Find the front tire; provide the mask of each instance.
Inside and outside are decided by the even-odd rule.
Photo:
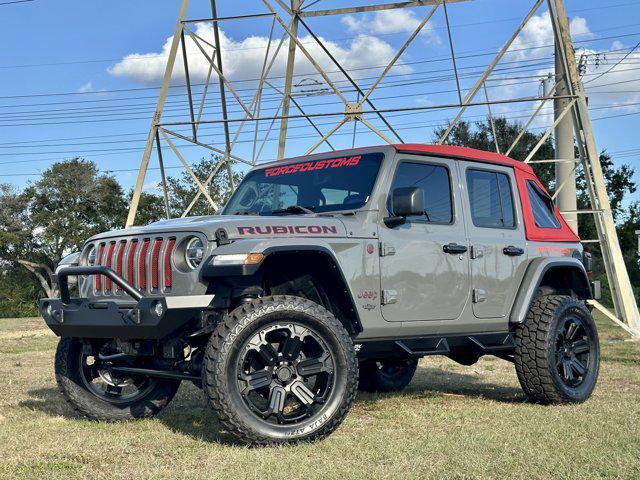
[[[365,362],[360,365],[359,389],[368,392],[395,392],[403,390],[411,381],[417,368],[418,363],[418,359],[386,359],[373,362]]]
[[[237,308],[216,328],[209,341],[203,365],[203,383],[205,392],[222,425],[232,434],[242,441],[251,444],[284,443],[320,439],[334,431],[344,419],[355,398],[358,376],[358,366],[352,342],[346,330],[332,314],[320,305],[300,297],[278,295],[258,299]]]
[[[94,357],[84,353],[82,341],[77,338],[62,337],[58,344],[55,360],[55,374],[58,386],[64,397],[75,410],[83,416],[94,420],[105,421],[119,421],[152,417],[169,404],[180,386],[180,380],[154,379],[136,376],[118,378],[103,369],[98,368]]]
[[[595,387],[598,378],[600,356],[597,329],[590,312],[582,301],[564,295],[544,295],[534,300],[524,323],[516,328],[516,344],[515,361],[517,376],[525,393],[531,401],[544,404],[561,403],[579,403],[588,399]]]

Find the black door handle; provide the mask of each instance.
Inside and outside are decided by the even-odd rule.
[[[508,246],[504,248],[503,249],[503,253],[508,256],[519,256],[524,254],[524,249],[513,246]]]
[[[468,248],[467,246],[451,243],[443,246],[443,250],[445,253],[452,254],[461,254],[467,252]]]

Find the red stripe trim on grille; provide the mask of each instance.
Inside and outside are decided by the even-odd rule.
[[[126,245],[126,241],[124,240],[118,244],[118,247],[116,253],[116,273],[121,276],[123,275],[123,258],[125,250]],[[118,284],[116,290],[121,291],[122,289]]]
[[[104,242],[99,245],[99,250],[97,258],[97,265],[99,266],[103,264],[103,257],[105,246]],[[102,279],[101,275],[95,275],[95,288],[96,292],[99,292],[102,288]]]
[[[138,272],[139,288],[143,290],[147,289],[146,272],[147,272],[146,265],[146,258],[150,242],[150,239],[145,239],[141,248],[138,264]]]
[[[171,257],[175,243],[175,238],[170,238],[164,256],[164,282],[165,288],[172,288],[172,276]]]
[[[138,241],[134,239],[131,244],[129,250],[128,254],[127,267],[127,272],[126,279],[129,283],[133,283],[134,279],[134,268],[135,254],[137,249]]]
[[[156,239],[154,243],[152,254],[152,262],[151,266],[152,272],[152,289],[158,289],[159,285],[159,254],[163,241],[162,239]]]
[[[107,254],[105,265],[110,268],[112,267],[113,255],[114,250],[115,246],[115,242],[111,242],[108,249]],[[111,279],[107,278],[106,281],[105,289],[107,292],[111,291],[112,287],[112,283]]]

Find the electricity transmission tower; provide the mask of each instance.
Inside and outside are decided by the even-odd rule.
[[[619,244],[591,123],[584,89],[577,65],[567,17],[562,0],[531,0],[531,8],[483,72],[466,92],[461,86],[461,78],[449,22],[448,5],[471,0],[416,0],[329,9],[314,9],[320,0],[262,0],[263,11],[248,15],[218,16],[216,0],[210,0],[211,18],[187,20],[186,16],[189,0],[182,0],[154,115],[151,124],[126,224],[133,225],[152,151],[155,147],[158,157],[166,210],[169,217],[169,201],[164,170],[162,148],[163,141],[183,165],[198,188],[198,193],[183,214],[187,215],[202,195],[214,210],[218,207],[207,190],[216,177],[224,172],[230,177],[230,189],[234,188],[231,170],[233,162],[254,166],[274,126],[279,123],[277,159],[284,156],[292,120],[305,121],[318,137],[299,153],[310,154],[323,145],[333,149],[331,138],[347,124],[353,122],[355,143],[355,124],[361,125],[387,143],[402,143],[403,139],[390,119],[392,113],[402,114],[457,108],[457,113],[438,141],[444,144],[468,108],[487,107],[498,153],[510,154],[549,101],[556,103],[555,119],[525,159],[526,163],[547,162],[567,162],[570,166],[566,174],[569,179],[580,166],[583,170],[591,205],[591,209],[562,212],[570,216],[584,214],[593,215],[598,235],[598,239],[585,239],[585,243],[596,242],[600,244],[614,304],[615,314],[594,300],[593,305],[634,336],[640,336],[640,316]],[[310,27],[310,19],[404,8],[413,8],[423,13],[422,19],[390,60],[368,86],[345,68],[320,36]],[[398,105],[376,108],[374,94],[437,11],[444,15],[452,70],[458,101],[437,105]],[[529,21],[544,3],[548,7],[556,45],[556,75],[554,84],[543,95],[489,100],[487,85],[494,71]],[[220,23],[270,19],[269,37],[261,61],[261,76],[252,83],[256,90],[248,101],[232,84],[223,69]],[[503,104],[528,104],[536,106],[520,133],[509,148],[500,153],[490,107]],[[571,119],[579,157],[533,160],[535,155],[565,118]],[[163,112],[175,65],[181,52],[189,120],[177,122],[163,121]],[[322,108],[311,112],[297,100],[294,88],[301,90],[302,82],[294,85],[299,58],[313,69],[312,81],[317,95],[328,95],[338,103],[339,109]],[[219,160],[206,179],[198,179],[176,144],[177,140],[206,149],[218,156]],[[186,38],[196,47],[196,54],[203,55],[207,62],[208,70],[204,84],[200,84],[200,100],[196,100],[189,72],[189,59]],[[245,158],[234,152],[247,124],[253,127],[251,158]],[[272,71],[277,59],[286,53],[283,89],[277,86]],[[200,132],[203,127],[222,127],[222,142],[206,142]],[[263,101],[267,91],[281,99],[276,110],[265,115]],[[214,73],[217,81],[217,110],[210,116],[210,87]],[[208,39],[198,33],[198,25],[211,26],[213,39]],[[335,119],[326,132],[318,123],[318,119]],[[565,181],[556,186],[554,200],[570,182]],[[260,127],[269,126],[263,139]],[[231,116],[231,104],[240,115]],[[476,98],[482,89],[484,99]]]

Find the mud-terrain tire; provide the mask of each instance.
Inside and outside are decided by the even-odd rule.
[[[254,300],[235,309],[217,326],[208,343],[203,364],[203,387],[211,406],[216,412],[223,427],[234,436],[245,443],[262,445],[317,440],[333,432],[345,418],[355,398],[358,379],[358,365],[352,341],[342,324],[325,308],[307,299],[293,296],[275,295]]]
[[[533,301],[524,323],[516,328],[516,351],[514,356],[517,375],[524,392],[531,401],[544,404],[563,403],[579,403],[588,399],[595,387],[598,375],[600,356],[597,329],[590,312],[584,302],[569,296],[557,295],[543,295]]]
[[[120,421],[152,417],[169,404],[179,388],[180,380],[154,379],[149,381],[140,395],[118,401],[109,401],[93,393],[87,385],[82,366],[82,343],[80,339],[63,337],[59,341],[55,358],[55,376],[59,389],[64,397],[79,414],[92,420],[105,421]]]
[[[368,392],[395,392],[403,390],[411,381],[417,368],[418,363],[418,359],[387,359],[379,361],[366,362],[360,363],[359,389]]]

